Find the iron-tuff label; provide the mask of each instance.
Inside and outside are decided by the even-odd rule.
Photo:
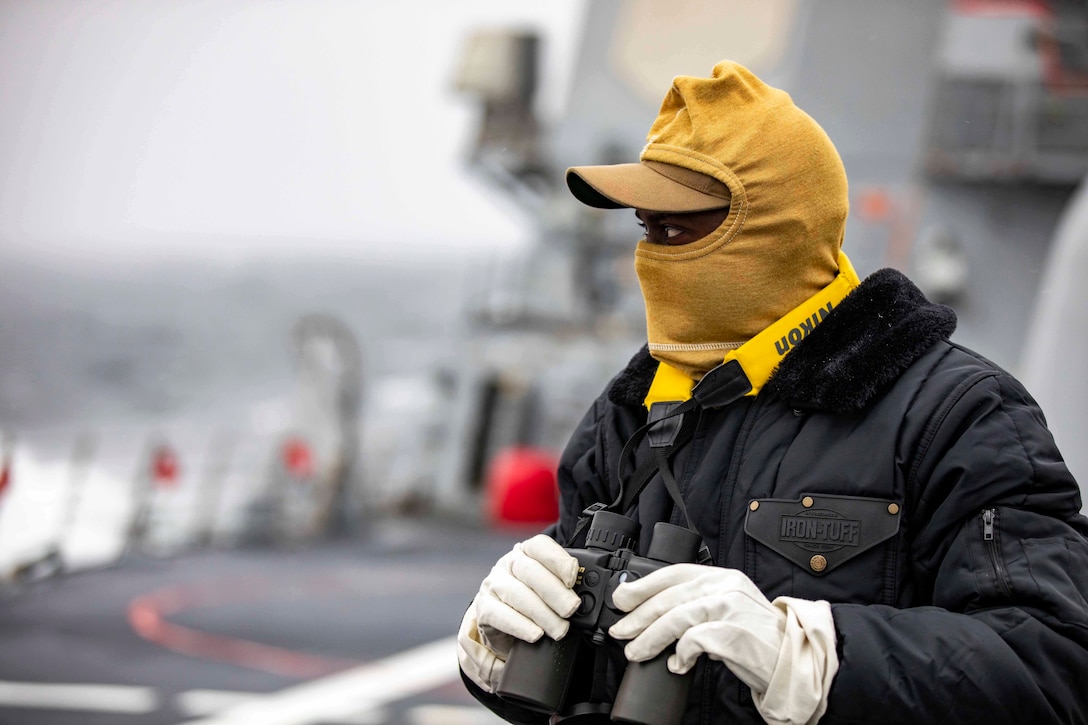
[[[844,546],[859,547],[860,541],[861,520],[846,519],[840,514],[834,511],[823,509],[805,511],[795,516],[780,516],[779,540],[792,542],[807,550],[821,552],[834,550]]]
[[[898,531],[900,519],[900,505],[893,500],[832,495],[808,494],[796,500],[770,499],[755,499],[750,501],[744,531],[754,539],[816,576],[821,576],[861,553],[893,537]]]

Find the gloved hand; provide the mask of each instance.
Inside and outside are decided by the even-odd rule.
[[[569,628],[568,618],[580,606],[580,598],[572,590],[578,571],[578,562],[550,537],[541,534],[515,545],[512,550],[500,558],[484,581],[463,619],[458,635],[458,657],[462,670],[485,691],[493,692],[501,675],[502,667],[516,638],[533,643],[545,634],[557,640],[565,636]]]
[[[675,641],[677,650],[666,661],[671,672],[681,674],[690,670],[701,653],[723,663],[751,689],[756,708],[768,723],[815,723],[826,710],[828,692],[838,667],[834,621],[828,602],[779,597],[772,604],[746,575],[737,570],[694,564],[674,564],[653,572],[643,578],[620,585],[613,594],[614,604],[628,614],[611,627],[608,634],[619,640],[630,640],[623,649],[629,661],[644,661],[654,657]]]

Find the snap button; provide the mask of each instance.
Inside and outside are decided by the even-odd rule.
[[[813,497],[807,496],[802,499],[802,505],[807,508],[812,507],[814,502]]]
[[[899,505],[895,503],[891,503],[888,507],[888,512],[893,515],[897,514],[900,509]]]
[[[824,556],[817,554],[810,559],[810,566],[814,572],[821,572],[825,570],[827,566],[827,561]]]

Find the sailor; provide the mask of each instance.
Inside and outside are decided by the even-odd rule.
[[[768,86],[742,66],[726,60],[707,77],[676,77],[636,163],[571,168],[566,177],[572,195],[590,207],[631,210],[645,234],[635,248],[635,267],[645,302],[648,343],[592,404],[570,439],[559,464],[560,517],[545,533],[518,544],[493,567],[465,615],[458,636],[460,666],[470,692],[510,722],[561,722],[569,712],[542,713],[495,695],[513,642],[573,636],[568,619],[579,608],[578,563],[566,549],[584,546],[584,513],[602,503],[640,522],[645,533],[659,520],[691,527],[707,545],[701,563],[675,563],[617,587],[612,600],[623,616],[608,630],[622,662],[602,651],[574,685],[583,702],[611,703],[626,662],[644,662],[666,651],[671,673],[695,672],[682,717],[683,723],[961,723],[1088,722],[1088,521],[1080,515],[1081,497],[1033,398],[1010,373],[949,339],[957,322],[951,309],[929,302],[901,272],[885,268],[860,281],[842,247],[848,210],[847,179],[838,152],[820,126],[781,91]],[[658,455],[643,426],[680,408],[666,461],[631,501],[632,474]]]

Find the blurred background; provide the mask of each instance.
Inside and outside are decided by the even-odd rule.
[[[860,275],[895,266],[960,315],[956,339],[1016,373],[1040,401],[1071,469],[1088,482],[1084,434],[1088,386],[1078,364],[1088,350],[1088,295],[1078,283],[1088,266],[1088,4],[1083,0],[923,0],[907,3],[854,0],[556,0],[546,3],[332,0],[0,0],[0,592],[0,628],[12,644],[0,658],[0,722],[179,722],[206,715],[222,722],[489,722],[459,690],[448,637],[494,557],[554,516],[554,464],[566,436],[605,383],[643,343],[645,325],[630,253],[638,234],[632,214],[582,208],[566,192],[561,173],[568,165],[634,161],[673,75],[705,75],[723,57],[743,62],[817,118],[841,151],[852,187],[846,246]],[[434,641],[442,667],[403,692],[376,678],[379,664]],[[355,673],[338,712],[313,711],[295,689],[335,673]],[[100,666],[104,660],[153,663],[151,667]]]

